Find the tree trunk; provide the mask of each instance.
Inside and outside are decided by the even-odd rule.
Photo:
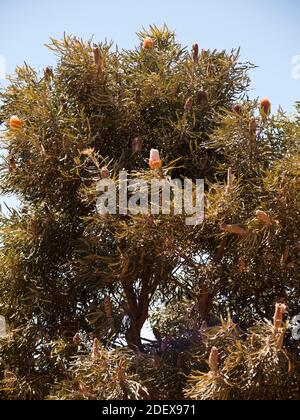
[[[125,335],[126,340],[129,347],[135,351],[143,351],[143,347],[141,339],[141,332],[144,325],[148,317],[151,290],[150,292],[149,287],[149,282],[150,274],[144,277],[140,294],[137,298],[132,284],[128,285],[123,285],[125,293],[127,298],[128,306],[128,315],[130,319],[130,325]]]
[[[141,327],[134,321],[131,320],[131,324],[126,333],[125,336],[129,348],[136,352],[142,352],[143,348],[141,338],[141,331],[143,326]]]

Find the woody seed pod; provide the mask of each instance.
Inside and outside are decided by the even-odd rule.
[[[257,123],[255,117],[251,117],[249,121],[249,131],[252,136],[256,136],[257,127]]]
[[[258,220],[267,225],[271,225],[272,223],[271,217],[266,212],[259,210],[256,211],[256,216]]]
[[[139,138],[141,137],[137,137],[132,140],[132,152],[134,153],[138,153],[142,151],[143,145],[143,139]]]
[[[189,97],[186,101],[184,107],[185,112],[190,112],[192,109],[193,105],[193,101],[192,97]]]
[[[208,51],[204,49],[202,49],[201,54],[202,59],[204,59],[208,58]]]
[[[14,171],[16,168],[16,162],[14,158],[13,157],[9,157],[8,161],[9,171],[10,173]]]
[[[208,101],[208,95],[204,90],[203,92],[202,90],[198,92],[196,96],[196,101],[198,106],[203,107],[207,105]]]
[[[94,62],[96,67],[99,68],[101,67],[101,56],[100,49],[97,47],[96,46],[93,50]]]
[[[286,312],[287,308],[285,304],[281,304],[277,303],[275,307],[275,312],[273,320],[274,320],[274,326],[275,330],[277,330],[281,328],[283,320],[283,316]]]
[[[50,67],[46,67],[44,70],[44,77],[47,82],[50,82],[53,77],[53,71]]]
[[[238,115],[242,115],[243,111],[242,105],[240,104],[236,104],[233,108],[233,112],[237,113]]]
[[[12,372],[6,369],[4,372],[3,382],[4,380],[4,382],[7,386],[12,388],[16,386],[18,381],[17,378],[17,376]]]
[[[289,253],[290,249],[288,245],[285,249],[285,250],[282,256],[281,257],[280,263],[281,269],[282,270],[284,270],[286,265],[287,259],[288,261]]]
[[[219,357],[219,353],[217,348],[215,347],[214,346],[211,350],[209,358],[209,365],[211,372],[215,373],[218,372]]]
[[[246,271],[246,266],[245,261],[243,257],[240,257],[239,260],[239,273],[242,274]]]
[[[228,168],[227,177],[227,190],[228,194],[232,189],[233,187],[234,175],[233,177],[233,172],[231,167]]]
[[[239,225],[221,225],[221,228],[225,231],[229,233],[238,235],[243,236],[247,235],[247,230]]]
[[[199,46],[196,42],[196,44],[194,44],[192,48],[193,52],[193,59],[196,64],[199,60]]]
[[[73,340],[73,345],[77,347],[78,347],[81,341],[79,333],[76,333],[75,336],[74,335],[72,342]]]
[[[96,338],[95,338],[93,343],[92,354],[91,352],[91,357],[94,361],[96,359],[100,356],[100,344],[98,339]]]
[[[126,360],[125,358],[121,358],[118,365],[117,372],[117,377],[119,382],[125,382],[126,378],[126,369],[127,365]]]
[[[112,310],[111,303],[109,297],[106,296],[104,299],[103,306],[104,304],[104,312],[107,318],[107,319],[111,319],[112,317]]]

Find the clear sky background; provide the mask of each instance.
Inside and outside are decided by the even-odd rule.
[[[120,48],[130,48],[137,44],[136,32],[143,26],[167,23],[169,27],[177,32],[178,38],[183,45],[191,46],[196,41],[203,48],[229,49],[240,46],[242,50],[242,59],[251,61],[260,68],[252,72],[252,86],[251,97],[261,96],[270,98],[275,109],[280,105],[288,112],[292,111],[294,102],[300,99],[300,80],[292,79],[292,58],[300,53],[300,0],[143,0],[0,0],[1,25],[0,30],[0,53],[6,60],[8,73],[12,72],[17,64],[21,64],[25,61],[34,66],[42,68],[49,64],[53,66],[55,58],[43,45],[48,42],[50,37],[62,37],[64,31],[88,39],[94,34],[95,41],[114,40]]]

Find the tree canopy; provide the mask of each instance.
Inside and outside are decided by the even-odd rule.
[[[138,33],[139,43],[134,50],[124,51],[107,42],[98,44],[67,35],[61,40],[52,39],[48,47],[57,55],[57,65],[41,74],[27,64],[17,68],[7,88],[1,92],[2,147],[5,151],[0,167],[1,194],[15,194],[21,202],[20,208],[1,215],[0,314],[6,318],[8,335],[0,340],[0,398],[9,399],[299,399],[299,343],[292,339],[288,321],[299,312],[300,282],[299,263],[300,155],[300,105],[296,105],[295,116],[289,117],[281,110],[271,112],[271,98],[251,101],[248,95],[252,63],[240,63],[239,49],[230,51],[202,50],[197,44],[183,49],[170,29],[153,26]],[[141,179],[148,183],[153,179],[205,179],[205,219],[200,225],[187,226],[184,215],[119,214],[102,216],[96,209],[98,181],[108,176],[118,184],[120,170],[126,170],[131,179]],[[150,168],[148,159],[151,149],[159,150],[162,168]],[[146,321],[150,321],[156,341],[142,339],[142,330]]]

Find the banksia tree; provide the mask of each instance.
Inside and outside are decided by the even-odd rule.
[[[201,51],[197,43],[190,49],[183,48],[169,29],[153,27],[139,34],[139,43],[133,51],[122,51],[107,43],[96,44],[67,36],[62,41],[52,40],[49,47],[58,56],[57,66],[40,74],[28,65],[17,68],[8,88],[1,93],[2,146],[5,151],[0,172],[2,194],[16,194],[21,207],[1,216],[0,314],[7,319],[7,336],[0,339],[0,359],[1,399],[116,399],[121,398],[194,399],[297,399],[299,394],[299,349],[288,328],[288,318],[297,314],[300,294],[299,261],[299,136],[300,106],[295,118],[290,119],[281,111],[271,114],[271,99],[249,101],[247,94],[252,63],[239,63],[239,51]],[[145,188],[153,181],[192,180],[205,179],[205,217],[203,223],[191,226],[185,222],[187,214],[133,213],[129,211],[137,191],[132,186],[126,208],[116,207],[115,214],[107,214],[99,203],[98,181],[114,184],[119,195],[123,181],[118,174],[126,169],[130,181],[143,180]],[[148,319],[152,325],[156,341],[142,339],[142,329]],[[171,210],[176,206],[174,192],[169,198]],[[159,204],[164,205],[164,195],[159,194]]]
[[[217,363],[218,351],[217,347],[212,347],[209,359],[209,372],[195,372],[189,376],[186,397],[203,400],[209,399],[216,400],[246,400],[299,399],[299,361],[294,355],[282,347],[287,329],[287,325],[283,322],[282,317],[276,318],[280,312],[277,305],[274,325],[270,322],[261,322],[252,327],[247,331],[237,331],[236,326],[232,324],[231,329],[225,328],[226,323],[219,327],[219,331],[211,330],[208,335],[206,343],[207,347],[216,341],[220,342],[223,348],[223,358],[221,363]],[[201,357],[205,358],[205,351],[201,351]]]

